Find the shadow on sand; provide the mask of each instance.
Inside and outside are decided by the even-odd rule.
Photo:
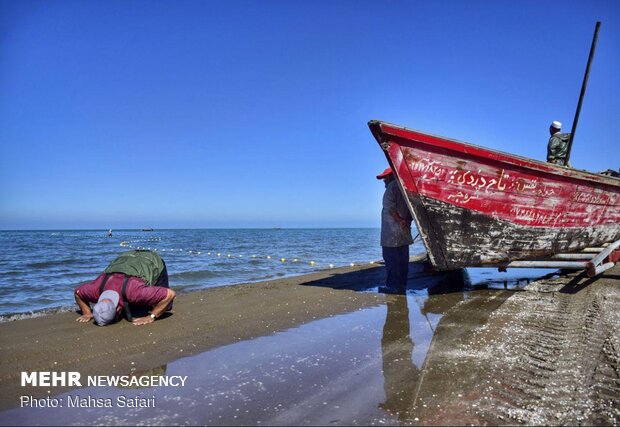
[[[434,294],[442,294],[454,292],[461,292],[471,286],[471,282],[465,269],[443,272],[437,272],[429,271],[429,266],[427,262],[423,260],[416,260],[409,263],[408,283],[407,290],[416,290],[429,289],[429,295]],[[303,284],[303,286],[311,286],[328,287],[334,289],[345,289],[359,291],[366,291],[377,287],[384,284],[386,279],[386,271],[384,266],[374,268],[337,274],[321,279],[309,282]]]

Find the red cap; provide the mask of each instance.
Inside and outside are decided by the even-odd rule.
[[[391,168],[387,168],[380,174],[375,177],[378,179],[382,179],[389,175],[393,173],[392,169]]]

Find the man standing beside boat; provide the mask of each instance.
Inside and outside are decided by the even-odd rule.
[[[409,247],[413,242],[411,234],[411,226],[412,218],[391,168],[390,167],[376,177],[385,182],[385,191],[383,197],[383,205],[381,219],[381,243],[387,274],[386,286],[379,287],[379,292],[393,294],[404,294],[406,290],[409,259]]]
[[[560,132],[562,123],[558,121],[553,121],[549,129],[551,135],[548,143],[547,152],[547,162],[565,166],[563,165],[570,166],[570,164],[566,164],[566,160],[568,152],[568,146],[570,134]]]

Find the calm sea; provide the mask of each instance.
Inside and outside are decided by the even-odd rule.
[[[81,283],[92,280],[120,253],[126,250],[142,248],[156,250],[166,262],[171,285],[175,290],[185,292],[211,287],[297,275],[323,269],[380,260],[379,229],[199,229],[195,230],[114,230],[111,238],[105,230],[0,231],[0,319],[16,318],[10,314],[44,314],[50,310],[74,308],[73,289]],[[423,246],[417,242],[411,249],[412,254],[423,252]]]

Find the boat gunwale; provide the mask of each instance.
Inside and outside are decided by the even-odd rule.
[[[379,120],[370,120],[368,124],[373,134],[380,144],[384,142],[381,134],[388,135],[419,143],[465,154],[473,157],[495,162],[508,164],[512,166],[558,176],[567,179],[573,179],[581,182],[585,181],[589,184],[604,185],[611,187],[615,190],[620,190],[620,179],[584,170],[569,168],[538,160],[484,147],[458,140]],[[439,144],[432,141],[422,141],[389,132],[390,128],[397,130],[416,133],[438,140]],[[450,146],[451,143],[466,148],[470,147],[483,152],[483,154],[460,150],[456,147]],[[494,158],[498,155],[504,158]]]

